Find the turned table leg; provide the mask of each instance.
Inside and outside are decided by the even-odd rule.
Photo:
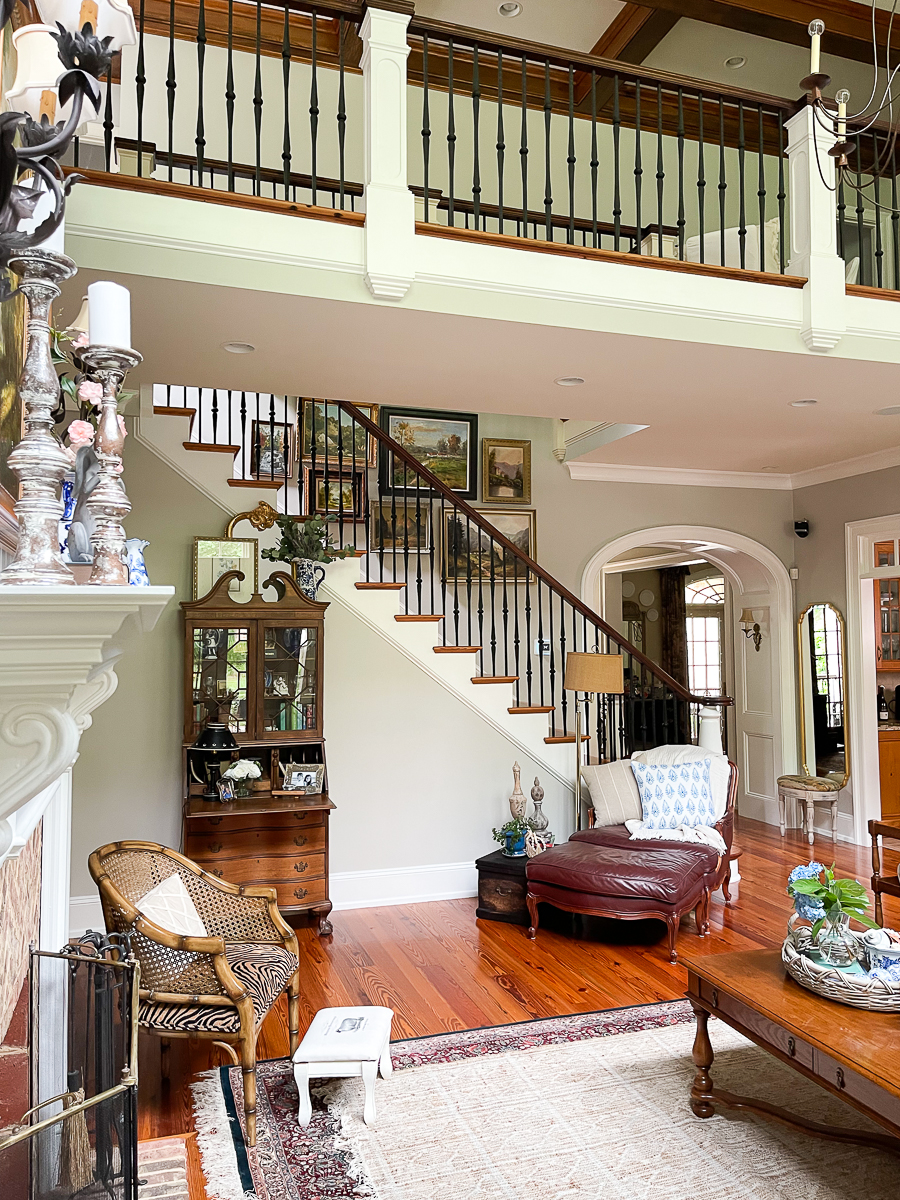
[[[697,1024],[695,1038],[692,1050],[692,1057],[696,1070],[690,1093],[690,1104],[694,1115],[700,1118],[707,1118],[714,1115],[712,1081],[709,1072],[714,1059],[714,1052],[708,1034],[708,1012],[692,1002],[692,1007],[696,1017]]]

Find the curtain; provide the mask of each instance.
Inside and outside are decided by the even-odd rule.
[[[662,657],[661,666],[677,681],[688,687],[688,671],[685,590],[685,581],[690,568],[682,566],[660,569],[660,603],[662,627]]]

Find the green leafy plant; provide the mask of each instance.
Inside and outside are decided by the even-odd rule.
[[[288,515],[279,515],[275,520],[281,532],[281,540],[277,547],[262,550],[261,556],[269,561],[292,562],[299,559],[307,559],[315,562],[328,563],[337,559],[342,559],[355,553],[354,548],[348,544],[343,550],[336,547],[324,519],[314,516],[300,520]]]
[[[506,843],[508,834],[510,841],[514,844],[520,840],[526,833],[533,829],[532,821],[522,818],[513,818],[497,829],[492,829],[492,835],[494,840],[502,845]]]
[[[788,884],[789,895],[808,897],[822,906],[825,914],[814,922],[812,930],[813,937],[817,936],[826,921],[834,921],[842,914],[846,914],[869,928],[878,928],[878,924],[867,916],[869,901],[865,888],[858,881],[845,878],[835,879],[833,863],[832,868],[824,868],[817,878],[797,878]]]

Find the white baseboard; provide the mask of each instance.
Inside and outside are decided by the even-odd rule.
[[[335,910],[400,905],[477,896],[477,873],[473,862],[465,862],[401,868],[342,872],[332,873],[330,881],[331,897]],[[105,926],[100,900],[96,895],[70,896],[69,911],[69,937],[81,936],[87,929],[103,930]]]

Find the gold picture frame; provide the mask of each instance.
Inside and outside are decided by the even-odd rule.
[[[527,505],[531,503],[531,442],[527,440],[484,437],[482,441],[482,501],[486,503]]]
[[[303,460],[312,459],[314,432],[316,445],[316,465],[327,461],[331,464],[342,463],[344,470],[353,470],[354,464],[357,470],[375,467],[377,456],[377,439],[352,420],[352,414],[338,407],[337,402],[314,398],[300,398],[300,455]],[[377,404],[353,402],[365,417],[377,424],[379,409]],[[328,428],[328,421],[333,421],[341,428],[340,443],[337,438],[337,426],[333,431]]]
[[[192,598],[196,600],[209,593],[219,578],[229,570],[241,570],[245,577],[243,581],[235,579],[230,581],[228,591],[230,598],[239,603],[248,602],[258,590],[258,538],[210,537],[196,536],[193,543],[192,572]]]
[[[531,573],[511,554],[490,539],[488,535],[456,509],[445,509],[443,515],[441,564],[443,577],[448,581],[463,580],[469,578],[521,584],[532,580]],[[520,548],[534,560],[536,556],[536,514],[534,509],[480,510],[498,530],[516,544],[523,543]]]

